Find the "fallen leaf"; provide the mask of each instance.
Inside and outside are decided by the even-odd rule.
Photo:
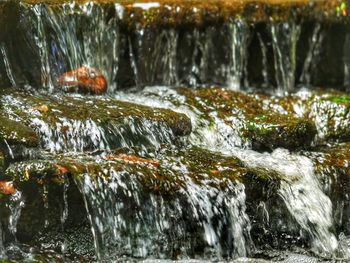
[[[160,164],[158,161],[154,160],[145,159],[134,155],[118,154],[120,155],[109,155],[105,157],[106,160],[115,161],[122,161],[132,164],[134,164],[149,165],[155,168],[158,168]]]
[[[39,105],[34,107],[32,107],[36,110],[37,110],[42,113],[47,113],[49,111],[49,107],[46,105]]]
[[[54,165],[60,175],[63,174],[67,174],[69,171],[66,167],[56,164]]]

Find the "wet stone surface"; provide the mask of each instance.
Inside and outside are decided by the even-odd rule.
[[[202,254],[208,241],[203,232],[208,234],[202,224],[214,227],[219,235],[229,235],[225,238],[216,240],[223,247],[222,256],[230,256],[231,244],[226,239],[234,239],[238,246],[250,241],[249,234],[242,229],[245,238],[225,233],[225,229],[233,227],[235,215],[228,213],[230,211],[241,214],[242,224],[247,224],[244,217],[245,207],[232,203],[234,197],[244,193],[236,192],[238,185],[246,184],[247,203],[252,213],[256,202],[269,200],[275,196],[272,189],[278,187],[281,176],[276,172],[258,168],[248,168],[237,158],[224,156],[198,148],[179,150],[165,148],[152,158],[137,156],[131,152],[119,151],[107,152],[95,156],[70,154],[48,155],[45,160],[26,161],[12,164],[6,171],[6,178],[13,180],[16,187],[23,191],[26,203],[17,226],[19,240],[33,245],[44,242],[37,233],[45,232],[46,239],[58,232],[61,238],[68,236],[68,253],[75,257],[88,252],[78,251],[82,246],[76,244],[79,238],[76,234],[76,229],[88,233],[86,217],[82,196],[88,199],[89,206],[103,205],[103,192],[113,194],[116,202],[120,202],[119,215],[119,223],[128,222],[128,227],[114,223],[121,236],[115,237],[107,229],[100,243],[107,248],[112,245],[106,240],[113,237],[119,248],[118,253],[125,253],[130,256],[137,256],[137,250],[123,241],[131,239],[137,243],[145,238],[147,231],[155,231],[146,240],[157,242],[156,240],[171,235],[172,239],[171,244],[155,250],[153,256],[158,256],[174,257],[178,252],[170,250],[168,246],[173,247],[182,246],[184,241],[190,249],[182,252],[192,254],[191,250],[201,244],[202,248],[196,248],[196,253]],[[153,206],[154,202],[161,202],[165,210],[173,216],[162,214],[156,215],[152,209],[147,209],[148,205]],[[66,206],[62,207],[63,197],[62,188],[68,183],[70,184]],[[164,225],[160,229],[153,224],[166,224],[166,222],[177,225],[178,232],[169,233],[173,226]],[[105,214],[94,214],[101,224],[107,224]],[[146,220],[149,225],[141,227],[140,231],[133,233],[140,224],[140,220]],[[193,213],[181,209],[177,211],[177,205],[188,207]],[[182,240],[183,233],[191,234],[188,241]],[[60,222],[62,214],[69,208],[64,222]],[[190,203],[188,197],[192,195],[199,199]],[[208,210],[200,205],[203,201],[207,202]],[[52,249],[59,250],[61,247],[52,245]],[[50,208],[59,207],[59,213]],[[97,199],[90,199],[92,192]],[[143,247],[151,249],[146,243]],[[207,214],[212,209],[213,215]],[[254,224],[264,224],[260,221]],[[90,235],[88,242],[92,242]],[[284,208],[283,203],[279,207]]]
[[[64,149],[83,150],[106,149],[136,144],[156,145],[157,143],[170,142],[178,137],[188,135],[191,131],[191,121],[184,115],[168,110],[151,108],[136,104],[103,98],[94,98],[86,99],[82,97],[50,97],[39,95],[32,95],[20,92],[13,92],[7,95],[3,94],[0,99],[2,104],[2,115],[8,117],[0,119],[3,129],[3,137],[11,144],[16,144],[28,141],[27,146],[34,147],[37,137],[33,131],[39,136],[43,147],[52,151],[60,151]],[[8,118],[18,119],[18,122],[12,121]]]

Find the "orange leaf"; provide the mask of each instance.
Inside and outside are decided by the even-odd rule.
[[[54,165],[60,175],[62,174],[66,174],[70,172],[69,171],[67,168],[57,164]]]
[[[32,107],[36,110],[37,110],[42,113],[47,113],[49,111],[49,107],[46,105],[39,105],[34,107]]]
[[[117,161],[121,161],[126,162],[132,164],[150,165],[154,167],[154,168],[158,168],[160,164],[158,161],[154,160],[150,160],[135,156],[136,155],[132,155],[120,154],[116,156],[112,155],[109,155],[105,157],[106,160]]]

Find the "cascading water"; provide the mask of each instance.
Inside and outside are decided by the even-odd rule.
[[[127,174],[126,172],[106,171],[108,179],[91,180],[91,176],[87,174],[76,180],[83,195],[94,237],[96,252],[100,259],[104,259],[127,254],[137,257],[146,257],[167,258],[171,257],[182,258],[193,256],[193,250],[198,242],[203,242],[208,254],[214,257],[223,257],[232,250],[230,257],[239,257],[248,256],[252,243],[250,236],[250,221],[246,214],[244,185],[231,183],[224,192],[209,185],[217,183],[209,180],[202,185],[197,185],[192,178],[186,176],[187,168],[181,165],[176,168],[184,174],[185,187],[179,191],[176,197],[169,197],[146,192],[137,174]],[[188,232],[198,228],[197,236],[187,237]],[[229,243],[223,247],[222,239],[227,239]],[[169,168],[174,169],[173,163]],[[184,223],[189,221],[191,225]],[[113,252],[118,254],[112,256]],[[182,208],[186,206],[186,211]]]
[[[231,38],[232,48],[231,53],[230,68],[228,78],[228,84],[227,82],[228,87],[234,90],[241,90],[242,79],[247,65],[247,58],[248,54],[247,49],[248,44],[249,28],[248,24],[243,20],[236,20],[231,22],[229,28],[231,32]]]
[[[309,49],[306,57],[304,63],[302,72],[300,78],[300,82],[307,87],[310,87],[312,79],[310,78],[313,76],[313,72],[315,71],[319,56],[320,56],[320,50],[322,46],[322,42],[324,37],[324,35],[322,27],[320,23],[316,23],[311,37],[309,43]]]
[[[176,85],[178,82],[177,57],[178,37],[178,32],[173,29],[164,29],[154,32],[151,29],[143,28],[136,31],[135,36],[135,41],[129,47],[130,51],[131,65],[134,72],[136,85],[138,86],[145,83],[160,83],[168,85]]]
[[[298,63],[297,46],[305,40],[300,38],[304,21],[295,18],[284,19],[284,9],[277,10],[281,16],[274,16],[270,9],[253,4],[242,9],[226,10],[225,0],[220,7],[202,5],[203,12],[195,7],[177,7],[172,3],[121,3],[74,2],[59,4],[29,2],[18,3],[21,16],[18,27],[25,27],[26,40],[32,51],[35,63],[40,63],[41,87],[20,87],[14,56],[10,55],[9,42],[0,42],[0,57],[7,80],[16,90],[0,89],[0,200],[8,198],[7,209],[9,220],[0,222],[0,258],[26,259],[36,252],[22,253],[23,246],[34,247],[44,254],[57,252],[59,260],[106,261],[141,258],[170,259],[235,260],[241,257],[263,257],[275,259],[271,250],[277,249],[280,254],[293,252],[309,254],[321,259],[339,256],[348,261],[348,228],[346,219],[348,196],[348,161],[329,162],[325,159],[321,163],[329,173],[328,165],[344,166],[333,172],[340,182],[334,182],[335,194],[319,175],[319,163],[304,152],[318,151],[349,138],[349,98],[336,92],[323,95],[316,91],[294,94],[297,74],[301,73],[298,83],[310,89],[314,82],[325,38],[324,23],[318,20],[306,39],[308,49],[303,63]],[[64,73],[84,66],[97,68],[108,81],[108,92],[99,96],[63,94],[54,90],[58,86],[57,79]],[[342,90],[350,88],[349,33],[345,38],[341,64],[345,70]],[[269,88],[272,77],[276,83],[275,95],[245,93],[240,91],[254,89],[248,85],[253,82],[258,87]],[[260,49],[262,61],[250,73],[254,47]],[[37,215],[31,211],[39,202],[42,208]],[[83,239],[89,248],[83,252],[79,248]],[[16,188],[8,188],[7,180],[13,180]],[[58,203],[62,210],[52,213]],[[4,118],[12,125],[1,125]],[[216,16],[220,9],[226,15]],[[187,12],[193,16],[185,21]],[[25,71],[24,76],[36,76]]]
[[[17,86],[16,83],[15,79],[12,73],[12,69],[9,61],[6,49],[5,44],[4,44],[0,42],[0,52],[2,56],[5,67],[6,72],[8,79],[9,79],[12,86],[15,87]]]
[[[272,44],[274,57],[275,73],[275,77],[277,85],[277,92],[281,94],[285,92],[290,92],[294,90],[295,82],[296,59],[297,43],[300,33],[300,26],[294,22],[281,22],[277,23],[272,23],[270,26],[272,40]]]
[[[83,5],[72,3],[54,7],[40,3],[29,8],[25,8],[25,22],[31,26],[29,39],[33,39],[38,50],[41,63],[41,69],[42,85],[52,91],[57,82],[57,78],[63,73],[83,66],[87,66],[99,69],[107,79],[109,91],[113,92],[116,87],[115,81],[118,69],[119,51],[119,30],[117,22],[119,16],[109,17],[108,10],[105,10],[102,6],[89,2]]]

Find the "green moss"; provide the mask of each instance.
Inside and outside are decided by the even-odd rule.
[[[13,98],[19,103],[7,103],[5,107],[15,117],[21,119],[23,124],[31,125],[31,119],[38,118],[49,124],[54,129],[60,124],[60,131],[64,132],[63,120],[74,121],[85,121],[92,120],[99,126],[109,131],[111,126],[116,126],[125,127],[125,129],[130,129],[128,121],[133,123],[142,125],[144,121],[148,121],[154,126],[160,125],[172,131],[175,136],[184,136],[189,134],[192,128],[190,119],[184,114],[174,112],[170,110],[149,107],[112,99],[91,97],[89,99],[67,96],[63,96],[59,98],[36,95],[20,92],[13,92],[6,94],[4,91],[3,94]],[[33,131],[17,122],[12,122],[17,126],[22,125],[18,128],[20,133],[19,138],[25,138],[29,136],[33,137]],[[7,127],[11,127],[6,123],[11,121],[3,117],[4,127],[6,138],[10,138],[11,132]],[[2,119],[0,119],[1,126]]]
[[[345,95],[341,96],[330,96],[326,98],[326,100],[339,104],[345,104],[350,105],[350,97]]]
[[[277,147],[282,147],[292,149],[308,147],[316,134],[316,130],[315,126],[311,120],[306,118],[299,118],[292,114],[281,114],[273,110],[265,109],[263,101],[268,98],[262,95],[258,96],[232,91],[226,89],[216,88],[201,89],[195,90],[191,89],[179,88],[178,93],[186,97],[187,103],[201,113],[201,117],[205,119],[210,123],[215,123],[215,118],[212,113],[236,131],[240,129],[240,136],[250,142],[252,142],[253,149],[260,150],[273,149]]]
[[[38,146],[39,142],[39,140],[35,132],[30,128],[22,124],[21,122],[12,120],[6,117],[0,112],[0,140],[6,140],[6,142],[10,145],[24,145],[30,147],[34,147]]]

